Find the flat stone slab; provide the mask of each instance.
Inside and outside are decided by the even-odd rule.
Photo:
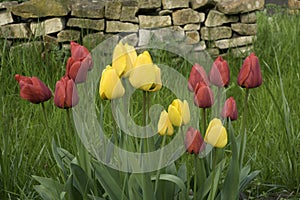
[[[205,22],[205,26],[209,27],[213,27],[222,25],[226,23],[237,22],[239,21],[239,17],[237,16],[228,16],[218,11],[214,10],[210,10],[210,12],[208,14],[207,18]]]
[[[161,0],[139,0],[138,3],[138,7],[142,9],[149,9],[160,8],[161,6]]]
[[[21,23],[17,24],[12,24],[4,25],[0,27],[1,32],[0,33],[0,37],[5,38],[29,38],[31,34],[30,30],[26,23]]]
[[[120,19],[120,21],[127,22],[133,22],[138,23],[138,17],[137,19],[136,14],[138,11],[138,7],[136,6],[122,6],[121,14]]]
[[[205,15],[204,13],[200,13],[192,9],[188,8],[189,9],[184,9],[178,10],[174,12],[173,12],[172,16],[173,20],[173,24],[176,25],[182,25],[195,23],[199,23],[204,21],[205,19]]]
[[[112,21],[107,21],[106,24],[106,32],[111,33],[132,32],[137,32],[139,28],[140,27],[136,24],[126,22]]]
[[[115,20],[120,19],[121,14],[121,10],[122,6],[121,2],[117,1],[107,1],[105,7],[105,18],[109,19],[113,19]]]
[[[63,18],[53,18],[40,22],[32,22],[30,25],[31,32],[36,36],[40,36],[44,35],[58,32],[64,29],[65,27],[65,19]]]
[[[240,16],[240,19],[242,23],[256,23],[257,19],[256,14],[255,12],[252,12],[250,13],[241,14]]]
[[[256,35],[257,31],[257,24],[249,24],[237,23],[233,23],[235,24],[231,24],[231,26],[232,30],[241,35]]]
[[[11,7],[16,5],[19,3],[16,1],[3,1],[5,2],[0,2],[0,9],[4,9],[11,8]]]
[[[211,27],[213,28],[205,27],[201,28],[201,39],[204,40],[212,40],[210,41],[216,40],[228,38],[232,37],[232,31],[230,27],[222,26],[220,27]]]
[[[76,27],[88,29],[99,30],[104,30],[104,28],[105,24],[104,19],[92,19],[74,18],[70,18],[67,23],[67,26],[72,27]]]
[[[251,44],[256,40],[256,36],[241,36],[243,37],[239,37],[230,39],[226,39],[215,41],[215,45],[220,49],[226,49],[235,47],[244,46]]]
[[[11,12],[5,11],[0,11],[0,26],[11,23],[14,21],[12,17]]]
[[[167,27],[172,25],[171,17],[169,16],[150,16],[140,15],[139,18],[140,28],[156,28]]]
[[[185,8],[189,7],[189,0],[162,0],[162,4],[164,9],[170,9],[181,8]]]
[[[82,0],[84,1],[78,1],[74,4],[72,6],[72,10],[71,15],[73,16],[87,18],[104,18],[105,12],[105,3],[102,1],[96,0],[90,1],[86,0]]]
[[[265,0],[232,0],[230,1],[217,3],[217,9],[221,12],[225,14],[231,14],[246,13],[257,10],[261,10],[264,8],[264,4]]]
[[[80,31],[74,30],[64,30],[60,31],[57,35],[57,41],[60,42],[74,41],[78,41],[80,38]]]

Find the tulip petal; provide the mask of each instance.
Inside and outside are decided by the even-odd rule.
[[[54,103],[57,107],[62,108],[64,108],[65,103],[66,93],[65,86],[66,88],[66,83],[65,81],[61,79],[61,80],[56,82],[54,98]]]
[[[118,75],[120,78],[125,71],[126,66],[127,62],[127,53],[125,48],[121,41],[119,42],[114,49],[113,56],[112,66],[115,70],[116,69]]]
[[[221,120],[220,120],[216,118],[210,122],[205,135],[204,141],[210,144],[215,147],[222,148],[226,145],[228,141],[227,138],[227,132],[223,125],[222,124]]]
[[[65,95],[66,93],[65,98],[65,106],[69,108],[74,106],[78,104],[79,100],[79,99],[75,83],[74,82],[72,79],[68,79],[70,80],[67,80],[66,85],[65,91],[66,89]]]
[[[158,132],[160,135],[164,135],[166,134],[170,136],[173,135],[174,131],[173,127],[169,119],[168,114],[165,110],[163,112],[162,110],[158,123]]]
[[[175,106],[171,105],[169,105],[168,110],[168,116],[171,122],[174,126],[181,126],[182,122],[182,117],[180,111]]]
[[[184,125],[188,124],[190,121],[190,111],[188,103],[186,100],[184,100],[182,106],[182,121]]]

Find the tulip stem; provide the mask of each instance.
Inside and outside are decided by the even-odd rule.
[[[166,133],[163,137],[162,143],[161,145],[161,149],[159,161],[159,166],[157,167],[159,167],[157,171],[155,183],[155,188],[154,193],[155,195],[153,196],[156,196],[158,185],[160,175],[160,171],[161,165],[163,154],[163,146],[164,148],[166,141],[167,135]]]
[[[194,173],[194,184],[193,195],[193,199],[196,200],[197,200],[196,193],[197,195],[197,156],[198,155],[194,154],[194,170],[195,168]]]
[[[202,116],[203,120],[202,118],[203,126],[203,133],[205,133],[206,129],[206,108],[203,108]]]
[[[49,126],[48,125],[47,119],[46,112],[44,104],[44,102],[41,103],[43,114],[44,120],[44,124],[46,128],[47,130]]]
[[[220,110],[221,102],[221,89],[222,88],[218,87],[217,96],[217,103],[218,101],[217,106],[217,117],[219,117],[221,112]]]
[[[240,168],[242,168],[243,159],[245,150],[246,142],[246,136],[247,138],[246,131],[247,131],[246,128],[247,123],[248,107],[249,90],[250,89],[246,88],[246,92],[244,102],[244,111],[242,125],[242,129],[241,142],[240,147],[239,160]]]

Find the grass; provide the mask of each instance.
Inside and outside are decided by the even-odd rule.
[[[254,89],[250,93],[249,126],[245,160],[249,162],[254,169],[262,170],[260,174],[245,192],[248,197],[254,199],[275,199],[279,196],[285,198],[299,198],[300,182],[300,133],[299,116],[300,110],[298,94],[300,94],[299,88],[300,82],[300,46],[298,42],[300,38],[300,16],[291,16],[283,12],[279,11],[270,16],[263,12],[258,13],[258,38],[254,46],[256,54],[260,60],[264,83],[260,88]],[[2,55],[0,73],[1,82],[0,99],[1,112],[0,119],[0,199],[40,199],[32,186],[37,183],[32,179],[32,175],[56,177],[59,173],[53,158],[50,145],[53,136],[58,144],[72,152],[75,152],[75,141],[74,136],[68,134],[66,130],[66,112],[55,107],[51,101],[45,103],[49,126],[49,130],[44,128],[42,110],[41,105],[33,105],[19,98],[19,87],[13,76],[18,73],[29,76],[37,76],[42,80],[54,91],[55,83],[65,72],[65,64],[67,56],[64,52],[53,50],[43,57],[36,47],[29,51],[22,50],[11,53],[1,45]],[[225,58],[228,62],[231,70],[231,83],[228,95],[234,96],[238,105],[238,109],[242,111],[243,92],[236,84],[237,75],[243,59],[238,59],[229,55]],[[174,65],[174,61],[167,54],[159,58],[168,63],[187,77],[191,66],[184,63],[180,65]],[[154,102],[160,102],[165,107],[170,103],[173,97],[172,93],[166,93],[166,96],[157,95]],[[141,116],[139,104],[135,104],[132,110],[137,120]],[[239,120],[233,123],[236,131],[241,129],[241,121]],[[134,98],[138,99],[142,98],[139,94],[135,94]],[[240,111],[238,116],[244,115]]]

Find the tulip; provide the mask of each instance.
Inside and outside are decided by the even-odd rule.
[[[164,135],[166,134],[170,136],[173,135],[174,131],[174,129],[170,120],[168,116],[168,114],[165,110],[163,111],[162,111],[159,119],[158,126],[158,132],[160,135]]]
[[[168,108],[168,115],[171,122],[174,126],[181,126],[182,124],[186,125],[185,124],[189,123],[190,119],[190,113],[189,106],[186,100],[182,101],[178,99],[174,99],[172,103]]]
[[[185,140],[185,147],[187,152],[191,154],[199,154],[199,152],[202,152],[205,148],[205,144],[200,132],[197,130],[191,127],[189,127],[186,133]]]
[[[238,85],[240,85],[242,87],[248,88],[252,88],[259,87],[262,83],[262,76],[260,68],[259,60],[258,59],[253,52],[244,60],[244,62],[241,69],[238,75]]]
[[[229,118],[233,121],[237,119],[238,115],[236,103],[235,99],[233,97],[229,97],[231,98],[228,98],[225,102],[224,106],[222,110],[221,115],[224,118]]]
[[[226,87],[229,85],[230,77],[230,73],[227,61],[225,60],[220,56],[218,56],[216,60],[214,62],[210,71],[209,78],[210,82],[218,87]]]
[[[227,136],[227,132],[220,119],[214,118],[209,124],[208,129],[207,127],[206,133],[204,139],[205,142],[212,145],[213,146],[219,148],[224,148],[228,141]]]
[[[194,91],[197,84],[197,83],[201,82],[204,83],[209,86],[209,81],[206,72],[203,67],[197,63],[192,67],[188,81],[188,88],[190,91]]]
[[[78,43],[72,41],[70,42],[71,46],[71,56],[74,60],[78,60],[82,61],[82,65],[83,65],[90,70],[93,68],[93,64],[91,55],[89,51],[86,47],[83,46],[78,44]]]
[[[127,76],[130,75],[126,72],[129,72],[133,67],[133,65],[137,57],[137,54],[133,46],[128,45],[127,42],[124,46],[122,42],[119,42],[116,46],[113,53],[113,58],[112,67],[116,69],[117,72],[119,77],[123,76]]]
[[[208,108],[212,106],[214,102],[213,92],[212,91],[209,86],[208,86],[204,83],[201,82],[197,84],[195,88],[194,99],[194,104],[201,108]]]
[[[125,90],[120,79],[116,70],[112,67],[108,65],[106,68],[106,69],[103,70],[100,82],[99,92],[101,99],[107,100],[108,99],[114,99],[119,98],[123,96],[125,92]]]
[[[79,101],[79,99],[76,87],[75,82],[67,76],[65,76],[60,79],[60,80],[56,82],[54,98],[54,103],[57,107],[65,109],[73,107],[77,105]]]
[[[139,89],[152,92],[160,90],[162,86],[161,79],[161,74],[160,69],[157,65],[153,64],[152,59],[148,51],[145,51],[137,57],[136,62],[135,60],[134,68],[130,71],[129,80],[132,86]]]
[[[36,77],[28,77],[17,74],[15,76],[15,80],[17,80],[19,84],[20,88],[20,97],[31,102],[32,103],[36,104],[44,102],[48,100],[52,97],[52,93],[48,87],[39,79]]]

